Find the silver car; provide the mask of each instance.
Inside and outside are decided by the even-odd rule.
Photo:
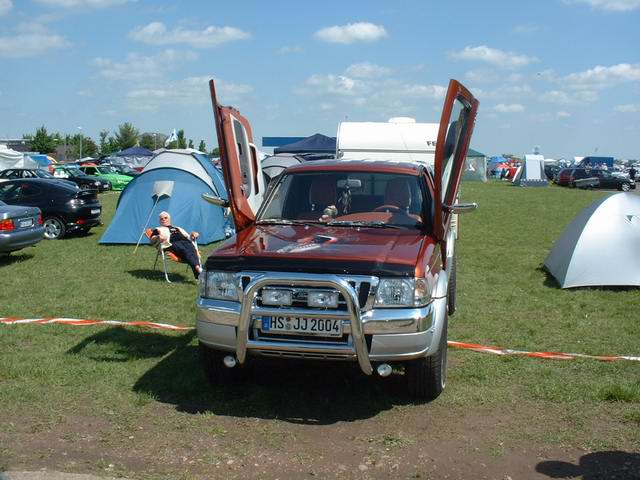
[[[4,254],[19,250],[37,243],[44,238],[45,229],[42,223],[42,218],[40,209],[36,207],[20,206],[8,205],[0,200],[0,253]]]

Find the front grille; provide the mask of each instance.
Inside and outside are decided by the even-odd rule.
[[[317,307],[309,307],[307,303],[308,296],[310,291],[317,290],[327,291],[327,287],[298,287],[292,286],[290,287],[278,286],[273,288],[292,291],[292,303],[290,307],[295,308],[304,308],[317,309]],[[358,299],[358,304],[361,309],[365,308],[370,291],[370,283],[365,281],[359,282],[351,280],[348,283],[355,289]],[[347,311],[347,302],[343,295],[339,293],[338,298],[338,311]],[[262,291],[265,289],[260,289],[256,298],[256,306],[263,307],[270,307],[262,303]],[[249,280],[245,281],[246,277],[242,277],[243,290],[249,282]],[[338,293],[334,290],[328,290],[333,292]]]

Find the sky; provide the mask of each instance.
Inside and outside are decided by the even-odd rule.
[[[217,143],[207,82],[214,77],[222,104],[235,106],[251,123],[258,148],[263,136],[307,136],[317,133],[335,136],[340,121],[387,121],[390,117],[409,116],[420,122],[438,122],[448,82],[452,77],[462,82],[481,102],[471,147],[488,155],[530,153],[536,145],[548,159],[598,154],[640,160],[640,0],[541,0],[533,2],[460,0],[455,2],[420,0],[265,1],[173,0],[0,0],[0,138],[19,138],[44,124],[50,132],[83,133],[97,140],[100,130],[116,131],[119,124],[130,122],[142,132],[169,132],[184,128],[187,137],[213,148]]]

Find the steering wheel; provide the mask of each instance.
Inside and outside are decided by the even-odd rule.
[[[391,204],[387,205],[382,205],[378,207],[373,210],[375,212],[400,213],[404,213],[404,211],[399,207],[395,205],[389,205]]]

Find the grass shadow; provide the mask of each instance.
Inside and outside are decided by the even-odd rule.
[[[406,393],[403,375],[393,375],[385,379],[364,376],[355,365],[350,363],[327,363],[253,358],[247,377],[242,382],[215,386],[209,384],[201,367],[198,349],[195,345],[181,345],[140,378],[134,386],[134,391],[146,394],[161,402],[175,405],[178,411],[195,414],[212,413],[217,415],[244,418],[277,419],[298,424],[324,425],[370,418],[395,406],[415,403]]]
[[[166,283],[166,279],[162,270],[140,269],[126,271],[130,274],[130,275],[139,279],[149,280],[154,281],[158,281]],[[180,273],[176,273],[168,272],[168,276],[170,281],[174,283],[193,283],[192,277],[188,277]]]
[[[10,254],[4,253],[0,253],[0,267],[10,265],[19,262],[25,261],[33,258],[35,256],[32,254],[24,253],[16,254],[14,253]]]
[[[89,359],[96,361],[115,362],[124,362],[132,360],[161,357],[191,342],[195,334],[195,329],[179,336],[147,331],[135,331],[119,327],[114,327],[89,336],[77,345],[68,350],[66,354],[82,355]]]
[[[559,282],[556,279],[548,270],[544,265],[545,264],[541,264],[535,269],[544,275],[543,286],[557,290],[561,289]]]
[[[580,478],[584,480],[597,480],[632,479],[640,478],[640,454],[621,451],[605,451],[591,453],[583,455],[579,460],[577,465],[568,462],[560,461],[544,461],[536,464],[535,471],[551,478]]]

